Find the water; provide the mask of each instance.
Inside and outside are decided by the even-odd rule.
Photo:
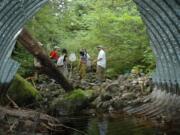
[[[65,118],[66,119],[66,123],[65,124],[79,130],[83,132],[83,133],[78,132],[71,129],[69,129],[65,130],[64,135],[84,135],[82,134],[91,135],[180,135],[180,130],[177,128],[172,128],[168,129],[168,130],[156,125],[147,120],[139,119],[140,118],[131,117],[123,115],[111,114],[113,115],[106,115],[93,117],[87,116],[77,116]]]
[[[73,116],[61,117],[59,118],[61,122],[64,126],[61,125],[61,128],[57,128],[58,132],[43,130],[43,128],[38,128],[38,125],[33,125],[33,127],[29,128],[22,126],[25,124],[18,120],[14,121],[14,119],[8,118],[8,124],[6,120],[0,122],[0,135],[4,135],[8,134],[13,135],[180,135],[180,119],[168,124],[168,125],[163,124],[163,125],[156,121],[157,122],[153,122],[150,120],[146,120],[141,118],[137,118],[130,116],[129,116],[122,114],[103,114],[94,116],[84,115],[79,114],[79,116]],[[16,121],[16,128],[14,128],[11,132],[10,129],[10,125],[12,126]]]

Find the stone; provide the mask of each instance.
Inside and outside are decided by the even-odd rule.
[[[112,99],[112,95],[111,97],[110,95],[106,93],[106,94],[101,95],[101,101],[106,101]]]
[[[94,106],[101,102],[101,97],[99,95],[91,104]]]
[[[94,90],[100,90],[100,86],[96,85],[91,88]]]
[[[101,88],[104,89],[108,86],[106,85],[109,85],[109,83],[104,82],[101,84]]]
[[[65,93],[64,95],[61,95],[53,100],[50,106],[51,107],[51,111],[57,111],[57,113],[62,115],[66,115],[78,112],[82,110],[84,108],[88,107],[88,106],[90,103],[92,96],[93,98],[93,92],[95,91],[89,90],[85,90],[85,91],[80,89],[76,89],[78,90],[75,90],[69,93]]]
[[[117,82],[116,82],[109,84],[105,89],[105,91],[116,92],[119,90],[119,83]]]
[[[106,81],[104,82],[108,83],[112,83],[112,80],[110,79],[106,79]]]
[[[109,113],[110,112],[114,111],[114,108],[110,105],[108,109]]]
[[[14,79],[9,88],[8,91],[9,96],[19,105],[24,105],[26,104],[31,103],[37,99],[41,98],[38,91],[27,81],[24,78],[17,74]]]
[[[128,93],[124,93],[122,96],[123,101],[124,99],[129,100],[131,100],[135,98],[135,94],[130,92]]]
[[[125,86],[123,85],[119,87],[120,92],[121,91],[125,90]]]
[[[103,102],[101,106],[103,110],[108,111],[108,109],[111,105],[111,102],[105,101],[107,102]]]
[[[125,107],[124,103],[126,103],[122,100],[120,99],[117,99],[113,100],[112,104],[111,104],[113,108],[117,110],[121,109]]]
[[[133,87],[134,86],[138,84],[138,81],[137,80],[133,80],[132,83]]]
[[[29,128],[31,128],[32,127],[34,123],[30,120],[26,120],[24,123],[24,127]]]
[[[121,83],[125,81],[126,79],[127,78],[123,75],[119,75],[118,78],[118,82]]]

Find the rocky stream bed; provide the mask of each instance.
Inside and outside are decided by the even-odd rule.
[[[87,75],[89,79],[81,80],[78,79],[78,75],[76,74],[69,80],[73,85],[75,89],[74,91],[67,93],[62,89],[62,87],[53,80],[44,75],[40,75],[38,79],[34,84],[39,93],[39,97],[30,104],[24,106],[25,109],[30,108],[36,111],[32,112],[27,110],[23,110],[28,116],[30,114],[35,117],[26,119],[22,118],[21,119],[19,115],[15,115],[15,117],[10,117],[6,115],[2,115],[1,120],[2,132],[10,134],[15,134],[17,133],[22,134],[26,134],[33,130],[33,134],[44,135],[51,133],[58,133],[66,129],[77,130],[70,127],[63,125],[63,123],[66,123],[62,118],[81,114],[91,116],[96,116],[100,114],[107,113],[114,114],[118,113],[122,113],[124,108],[131,107],[135,107],[143,104],[149,102],[145,97],[152,91],[152,87],[151,80],[148,76],[144,75],[136,75],[132,74],[124,75],[120,75],[115,79],[106,79],[106,81],[102,83],[95,83],[95,74],[92,73]],[[50,117],[45,115],[48,114],[57,118]],[[21,108],[17,113],[22,112]],[[79,134],[85,134],[84,132]],[[11,114],[11,111],[8,112]]]
[[[50,111],[54,111],[60,114],[60,115],[64,115],[74,113],[81,111],[85,109],[94,109],[98,111],[106,112],[113,111],[121,111],[126,107],[139,105],[148,102],[144,97],[148,95],[152,90],[151,79],[144,75],[140,76],[133,75],[131,74],[129,75],[121,75],[116,79],[112,80],[108,79],[107,78],[105,82],[96,84],[95,82],[94,84],[94,75],[92,75],[91,79],[81,80],[75,78],[71,79],[71,80],[76,90],[68,94],[66,94],[60,85],[56,84],[54,80],[49,80],[45,76],[41,76],[41,79],[39,79],[39,83],[37,86],[42,96],[42,100],[40,101],[43,108],[47,109]]]

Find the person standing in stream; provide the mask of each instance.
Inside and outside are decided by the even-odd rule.
[[[99,52],[98,55],[96,62],[97,62],[97,67],[96,72],[97,82],[101,82],[100,83],[104,81],[105,81],[105,76],[106,62],[106,54],[104,49],[103,46],[98,46],[97,48]]]
[[[86,75],[86,71],[87,65],[86,66],[87,62],[87,56],[85,52],[83,51],[85,50],[82,50],[78,53],[80,53],[80,57],[79,66],[79,70],[80,80],[85,79]]]

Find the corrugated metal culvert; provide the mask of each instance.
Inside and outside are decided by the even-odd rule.
[[[145,101],[143,105],[133,108],[127,108],[125,109],[128,113],[142,115],[151,118],[160,118],[169,120],[172,119],[178,119],[180,106],[180,48],[180,0],[134,0],[139,8],[141,15],[147,27],[147,29],[150,39],[152,48],[157,60],[156,65],[156,69],[153,78],[154,87],[153,91],[150,95],[146,97],[144,101]]]
[[[179,92],[177,91],[180,87],[180,0],[134,0],[138,6],[139,9],[142,17],[147,27],[148,33],[150,37],[152,48],[156,56],[157,62],[156,66],[157,65],[155,73],[153,77],[153,81],[156,85],[157,86],[161,88],[163,87],[167,90],[172,89],[172,92]]]
[[[10,83],[14,76],[19,66],[19,64],[10,58],[13,49],[16,41],[16,39],[26,21],[37,12],[40,8],[47,0],[0,0],[0,90],[6,89],[7,85]]]

